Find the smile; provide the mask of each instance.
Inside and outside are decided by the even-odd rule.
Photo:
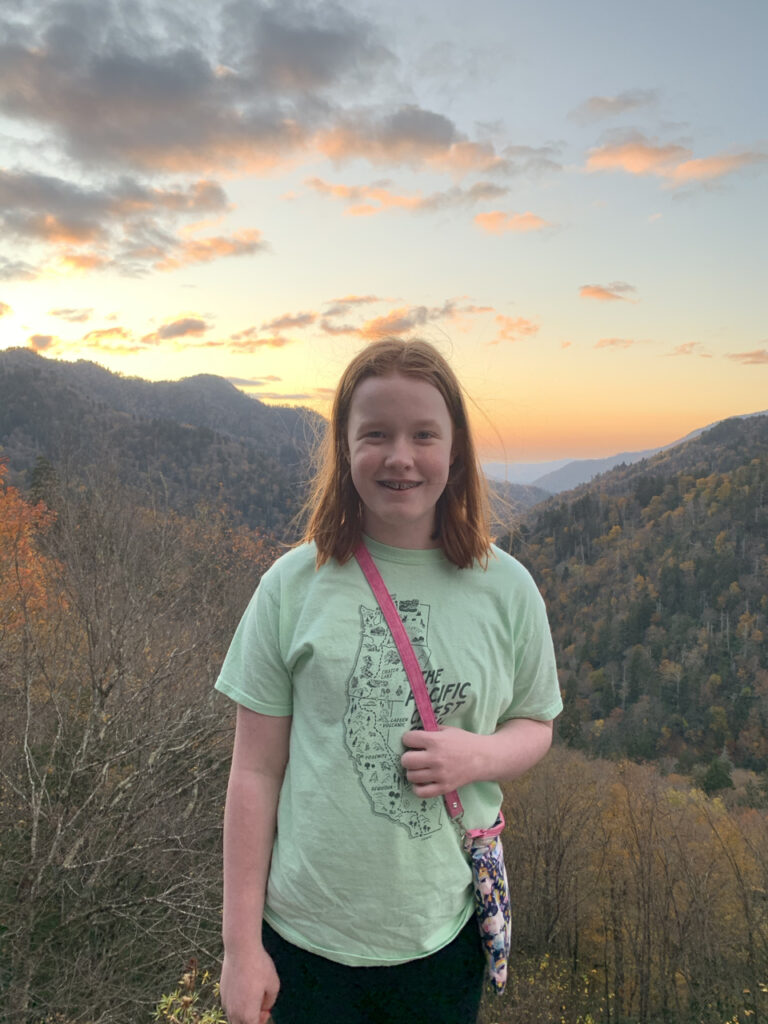
[[[383,480],[377,482],[379,485],[388,489],[401,491],[412,489],[420,485],[420,481],[399,481]]]

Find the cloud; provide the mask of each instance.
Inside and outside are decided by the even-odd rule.
[[[766,160],[766,154],[750,151],[693,159],[690,149],[675,144],[661,145],[651,142],[640,134],[626,140],[591,149],[586,166],[587,171],[609,171],[618,170],[635,175],[652,175],[664,179],[669,188],[699,182],[711,181]]]
[[[569,117],[580,122],[588,122],[620,115],[629,111],[655,103],[658,97],[656,90],[631,89],[623,91],[614,96],[592,96],[570,112]]]
[[[669,357],[682,356],[697,356],[701,358],[712,358],[711,354],[704,351],[701,344],[697,342],[683,343],[675,347],[674,351],[664,354]]]
[[[155,269],[165,271],[174,270],[187,265],[210,262],[225,257],[252,255],[269,247],[262,239],[260,231],[253,229],[245,229],[228,236],[220,236],[197,239],[180,240],[174,244],[171,252],[158,259],[154,264]]]
[[[759,349],[749,352],[727,354],[726,358],[747,365],[768,365],[768,347]]]
[[[99,347],[103,342],[114,338],[124,340],[128,339],[132,337],[131,332],[122,327],[117,326],[112,328],[97,329],[86,333],[83,337],[82,341],[92,346]]]
[[[637,343],[634,339],[612,338],[604,338],[597,342],[594,347],[598,349],[605,348],[628,348]]]
[[[642,135],[623,142],[611,143],[591,149],[586,165],[588,171],[619,170],[636,175],[652,174],[662,176],[668,176],[680,164],[690,157],[690,150],[678,145],[657,145],[648,141]]]
[[[69,4],[39,3],[34,11],[34,22],[20,23],[0,46],[0,113],[43,126],[57,135],[68,153],[83,163],[178,171],[213,167],[265,169],[305,145],[314,125],[333,110],[332,98],[342,87],[363,82],[391,58],[370,21],[335,4],[309,5],[237,1],[212,5],[198,18],[187,9],[181,19],[172,7],[133,6],[128,26],[118,5],[101,5],[96,17],[91,8],[72,25],[72,8]]]
[[[74,184],[61,178],[29,172],[13,172],[0,170],[0,226],[4,234],[30,241],[76,244],[108,239],[116,226],[129,234],[132,224],[147,224],[149,218],[220,212],[228,208],[225,194],[216,182],[203,180],[191,183],[188,188],[154,189],[126,176],[104,187],[88,187]]]
[[[12,313],[12,308],[7,304],[1,301],[0,302],[0,318],[1,318]]]
[[[371,215],[394,209],[401,209],[417,211],[433,211],[470,205],[474,203],[500,197],[508,193],[508,189],[489,182],[480,182],[468,188],[458,187],[424,196],[421,192],[409,195],[400,195],[387,189],[388,181],[365,186],[353,186],[329,183],[315,177],[306,180],[305,184],[318,193],[348,203],[347,214],[354,216]]]
[[[509,172],[512,168],[509,161],[497,154],[492,144],[473,142],[464,137],[449,118],[416,105],[405,105],[393,112],[364,110],[350,111],[340,115],[335,125],[318,133],[315,142],[321,152],[334,161],[363,158],[374,164],[398,163],[417,167],[427,165],[460,175],[468,173]]]
[[[587,285],[581,286],[579,293],[582,298],[586,298],[604,302],[619,301],[633,301],[628,293],[636,293],[635,287],[624,282],[616,281],[605,286],[599,285]]]
[[[506,213],[502,211],[491,211],[477,214],[474,219],[475,224],[484,231],[488,233],[499,234],[510,232],[522,233],[532,231],[538,231],[550,226],[545,220],[529,211],[521,214],[511,213]]]
[[[178,237],[173,228],[179,218],[226,212],[230,207],[219,183],[205,179],[191,182],[185,187],[152,187],[125,176],[114,182],[98,186],[76,185],[61,178],[28,172],[0,171],[0,234],[30,244],[44,244],[53,248],[54,264],[73,271],[95,271],[109,268],[130,275],[138,275],[150,269],[171,270],[190,263],[207,262],[224,256],[248,254],[266,246],[257,230],[245,230],[234,235],[210,238]]]
[[[263,331],[279,331],[292,328],[298,329],[310,326],[316,321],[318,314],[313,312],[308,313],[290,314],[286,314],[263,324],[260,329]]]
[[[669,176],[672,184],[676,185],[717,179],[751,165],[766,161],[766,155],[754,152],[743,152],[741,153],[688,160],[675,167]]]
[[[268,383],[280,382],[282,378],[278,376],[268,375],[260,378],[225,377],[227,381],[237,387],[262,387]]]
[[[210,326],[206,321],[196,317],[184,317],[170,322],[160,327],[157,331],[147,334],[141,339],[144,344],[156,344],[162,341],[184,337],[198,337],[210,330]]]
[[[52,335],[42,334],[34,334],[28,338],[28,347],[37,352],[44,351],[56,346],[59,339]]]
[[[331,300],[331,305],[326,308],[323,315],[326,317],[331,317],[345,314],[352,308],[356,306],[375,303],[382,300],[377,296],[371,295],[360,296],[354,295],[351,295],[340,298]]]
[[[357,331],[364,339],[372,340],[409,333],[417,327],[425,325],[430,319],[430,312],[426,306],[409,306],[395,309],[386,314],[368,321]]]
[[[539,325],[523,317],[514,317],[498,314],[495,319],[499,327],[496,336],[488,345],[497,345],[503,342],[515,342],[538,333]]]
[[[86,322],[90,319],[94,311],[93,307],[87,308],[60,308],[49,310],[47,315],[56,317],[73,323]]]
[[[10,281],[13,280],[29,280],[37,277],[39,273],[39,269],[21,260],[14,259],[10,260],[0,255],[0,280]]]

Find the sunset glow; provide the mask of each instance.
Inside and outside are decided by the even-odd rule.
[[[427,337],[449,356],[478,407],[474,417],[485,457],[513,462],[604,455],[664,445],[723,417],[768,409],[768,340],[762,267],[768,153],[758,83],[768,7],[749,0],[736,20],[726,6],[653,1],[641,10],[620,7],[609,21],[597,1],[519,6],[493,1],[479,12],[458,2],[435,8],[374,1],[366,5],[248,3],[234,20],[230,7],[151,1],[138,6],[129,31],[110,4],[75,30],[71,6],[46,0],[0,16],[0,348],[25,346],[49,358],[93,360],[119,373],[160,380],[214,372],[263,401],[306,405],[325,413],[339,372],[361,344],[388,334]]]

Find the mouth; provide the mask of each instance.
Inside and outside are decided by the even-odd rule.
[[[398,491],[406,491],[420,486],[421,481],[408,481],[386,480],[377,481],[378,485],[387,489]]]

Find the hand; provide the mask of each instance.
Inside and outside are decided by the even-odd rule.
[[[454,727],[440,726],[437,732],[414,730],[404,733],[402,743],[409,749],[401,756],[401,762],[406,771],[406,777],[417,797],[434,797],[444,795],[479,778],[484,743],[489,738]]]
[[[222,970],[220,989],[221,1001],[230,1024],[266,1024],[278,994],[280,983],[273,961],[262,947],[258,948],[248,957],[225,954]]]

